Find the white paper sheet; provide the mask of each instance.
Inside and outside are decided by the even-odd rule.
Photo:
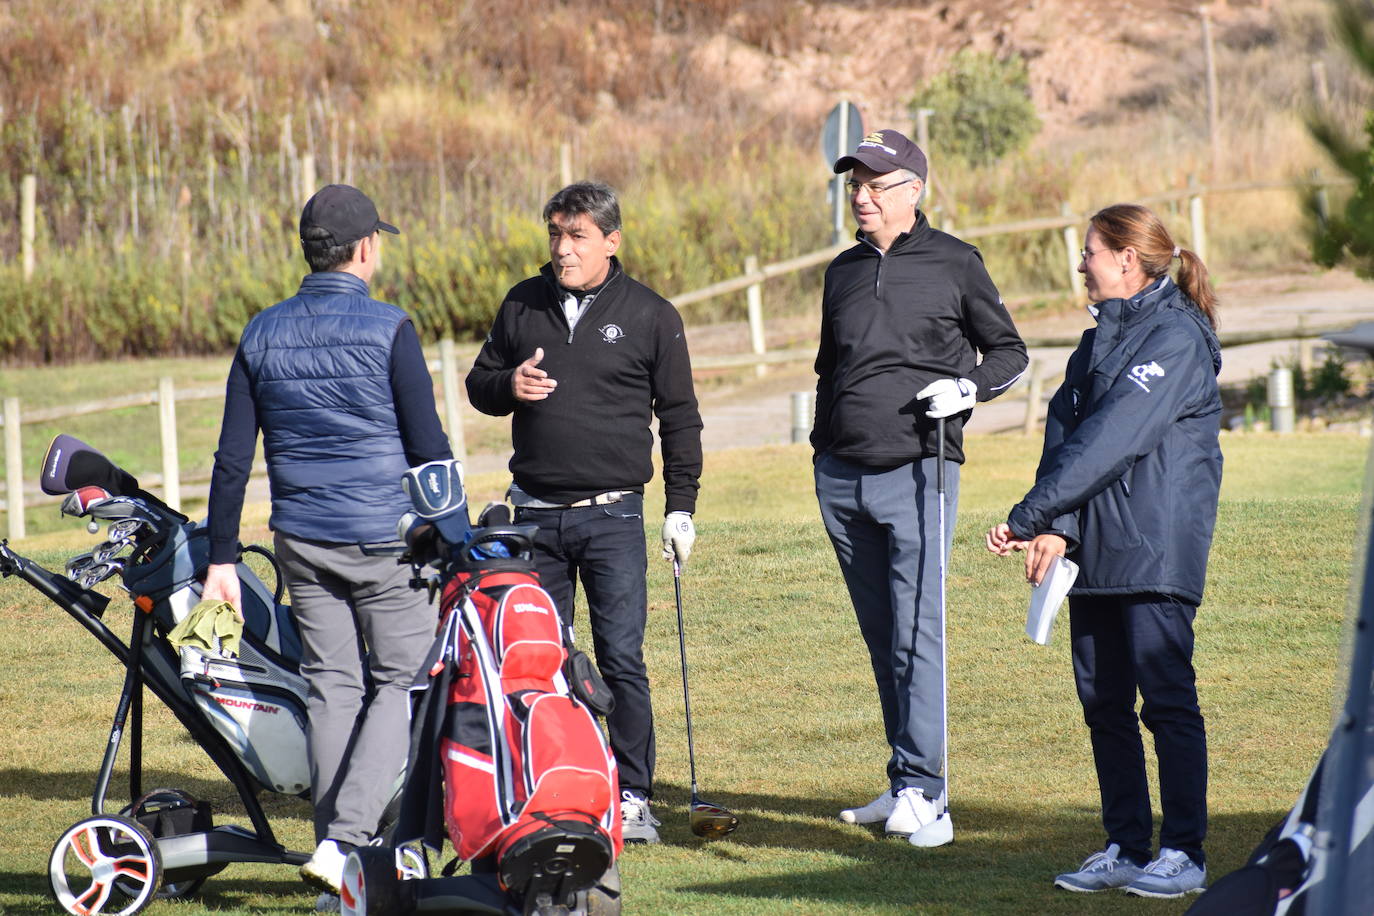
[[[1032,587],[1025,629],[1029,638],[1041,645],[1048,645],[1053,625],[1062,602],[1075,581],[1079,571],[1077,564],[1061,556],[1056,556],[1039,586]]]

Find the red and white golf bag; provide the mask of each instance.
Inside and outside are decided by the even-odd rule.
[[[447,793],[445,816],[448,832],[460,858],[470,859],[492,850],[500,858],[555,822],[583,824],[618,855],[621,845],[615,761],[593,716],[571,695],[561,670],[567,656],[554,602],[529,571],[483,572],[472,578],[461,574],[446,585],[440,609],[458,623],[453,628],[456,642],[457,674],[449,690],[448,726],[440,743]],[[592,878],[611,863],[608,859]]]
[[[563,670],[569,655],[557,609],[534,575],[527,551],[513,550],[510,558],[482,559],[481,542],[528,540],[528,532],[517,528],[490,528],[452,564],[441,594],[442,629],[427,672],[426,696],[417,712],[417,730],[429,734],[412,742],[412,768],[406,795],[442,787],[442,822],[459,858],[494,865],[504,889],[527,902],[542,898],[556,905],[595,885],[622,852],[616,764],[600,728],[586,706],[572,694]],[[432,846],[436,824],[430,811],[425,839]],[[430,806],[441,796],[429,792]],[[426,776],[436,757],[439,765]]]

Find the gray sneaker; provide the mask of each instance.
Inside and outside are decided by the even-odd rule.
[[[656,844],[660,842],[660,836],[655,828],[662,823],[651,814],[649,800],[631,790],[623,790],[621,803],[622,833],[624,843],[633,843]]]
[[[1129,885],[1143,874],[1143,869],[1127,860],[1120,859],[1120,846],[1112,842],[1105,850],[1094,853],[1084,860],[1078,871],[1057,875],[1053,886],[1071,891],[1087,893],[1122,888]]]
[[[1176,898],[1192,893],[1201,893],[1205,889],[1206,875],[1205,866],[1199,866],[1186,854],[1176,849],[1162,848],[1159,857],[1145,866],[1141,874],[1125,888],[1127,894],[1155,898]]]

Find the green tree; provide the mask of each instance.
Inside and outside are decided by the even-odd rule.
[[[965,48],[956,54],[946,69],[922,85],[912,100],[913,107],[931,108],[935,112],[931,120],[932,141],[942,152],[958,156],[973,165],[989,164],[1024,146],[1040,129],[1041,123],[1030,97],[1026,63],[1019,55],[1001,59]]]
[[[1314,138],[1327,151],[1337,168],[1355,182],[1355,190],[1339,213],[1327,213],[1315,193],[1309,201],[1309,210],[1315,218],[1312,245],[1314,260],[1327,268],[1347,261],[1361,277],[1374,278],[1374,110],[1365,115],[1363,137],[1352,139],[1339,123],[1324,113],[1314,114],[1309,120],[1309,128]],[[1333,0],[1335,31],[1358,68],[1374,78],[1374,4],[1366,0]]]

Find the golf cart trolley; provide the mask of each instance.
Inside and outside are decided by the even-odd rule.
[[[61,514],[87,519],[92,534],[104,523],[106,539],[92,550],[68,560],[63,573],[51,571],[0,542],[0,577],[17,576],[64,610],[120,661],[126,673],[92,796],[91,815],[62,831],[49,858],[48,876],[54,898],[72,916],[134,916],[154,899],[192,896],[210,876],[237,862],[304,864],[311,853],[286,849],[276,838],[258,796],[263,790],[308,798],[305,683],[299,672],[301,642],[289,609],[281,603],[283,583],[271,552],[253,546],[242,551],[260,554],[277,575],[270,590],[245,563],[239,563],[244,623],[236,658],[215,646],[174,648],[167,637],[198,603],[208,556],[208,531],[139,487],[137,480],[94,449],[69,435],[56,436],[43,462],[42,487],[48,494],[65,495]],[[402,844],[393,848],[363,847],[353,887],[365,879],[383,894],[369,894],[363,913],[519,914],[522,910],[502,888],[497,874],[477,873],[430,879],[425,850]],[[235,789],[250,825],[216,825],[209,804],[175,788],[144,789],[142,744],[144,687],[170,710]],[[134,604],[131,633],[125,641],[104,618],[110,600],[95,587],[115,576]],[[129,802],[116,813],[106,812],[111,779],[126,730],[129,744]]]
[[[138,486],[137,480],[76,438],[58,435],[44,458],[42,486],[51,495],[65,494],[61,514],[86,518],[92,534],[104,523],[106,539],[89,552],[68,559],[63,573],[52,572],[0,542],[0,575],[18,577],[70,614],[125,666],[126,673],[92,796],[91,815],[64,830],[49,856],[48,878],[54,898],[69,914],[131,916],[156,898],[192,895],[208,877],[237,861],[302,865],[310,854],[287,850],[276,838],[257,795],[261,790],[308,796],[309,779],[305,753],[305,684],[298,671],[300,641],[288,608],[281,604],[282,581],[270,590],[244,563],[239,564],[245,622],[238,658],[173,648],[166,636],[197,602],[208,557],[207,531]],[[210,805],[179,789],[143,787],[143,687],[166,706],[236,789],[251,826],[215,825]],[[104,618],[110,600],[94,587],[116,576],[134,604],[131,633],[125,641]],[[116,813],[107,813],[107,794],[126,730],[129,744],[129,802]],[[263,555],[276,568],[269,551],[248,548]]]

